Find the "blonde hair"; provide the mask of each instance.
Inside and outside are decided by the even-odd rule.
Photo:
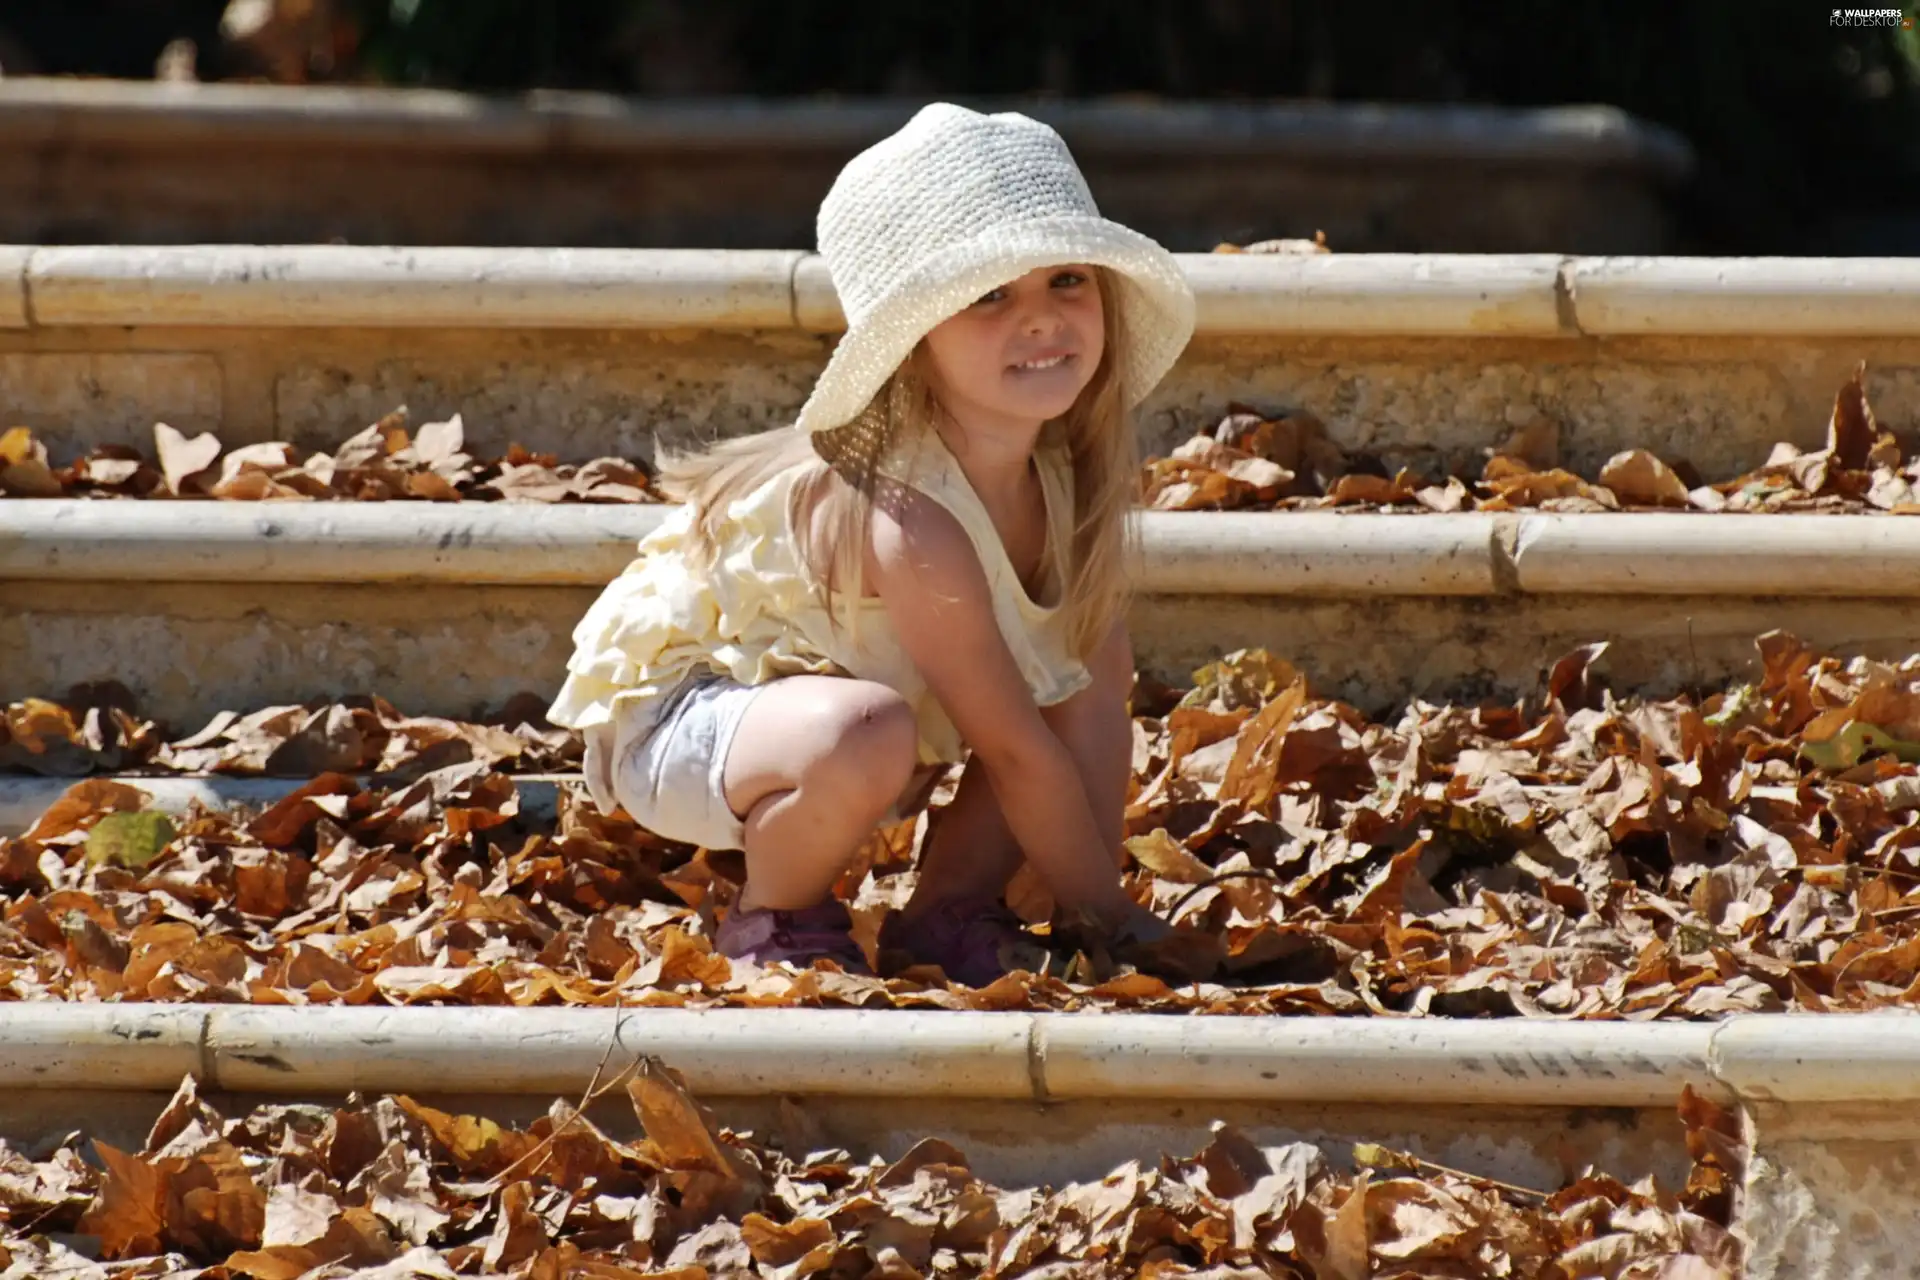
[[[788,470],[798,470],[788,497],[787,517],[802,561],[833,620],[837,593],[858,601],[864,594],[864,555],[871,516],[883,479],[883,463],[919,430],[932,430],[938,407],[928,383],[914,371],[919,349],[890,376],[860,416],[842,426],[808,434],[784,428],[717,442],[697,451],[662,454],[657,460],[657,483],[664,493],[695,508],[685,545],[696,566],[710,572],[729,506]],[[1125,565],[1138,531],[1130,517],[1139,493],[1139,454],[1123,393],[1129,371],[1120,367],[1125,338],[1116,276],[1096,265],[1103,308],[1104,354],[1091,379],[1066,413],[1047,425],[1067,447],[1072,465],[1074,509],[1071,545],[1061,562],[1068,643],[1081,660],[1089,660],[1124,613],[1132,593]]]

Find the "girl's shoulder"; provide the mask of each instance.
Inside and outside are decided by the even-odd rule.
[[[994,594],[1016,602],[1026,611],[1051,612],[1054,604],[1039,605],[1027,591],[989,512],[946,444],[928,432],[928,438],[888,459],[887,478],[911,492],[911,501],[876,507],[875,514],[900,527],[893,533],[920,543],[929,554],[951,555],[967,549],[985,572]],[[1046,526],[1047,578],[1062,581],[1069,577],[1063,557],[1070,554],[1074,516],[1073,460],[1070,449],[1058,435],[1043,435],[1033,451],[1040,479]]]
[[[891,452],[879,468],[884,478],[935,500],[966,522],[977,511],[984,515],[984,508],[956,458],[936,433],[927,430]],[[1051,423],[1036,444],[1033,455],[1044,484],[1051,494],[1061,492],[1071,496],[1074,469],[1071,448]]]

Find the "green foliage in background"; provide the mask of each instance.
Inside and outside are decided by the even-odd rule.
[[[1610,103],[1679,130],[1700,155],[1699,179],[1681,201],[1683,235],[1712,252],[1813,252],[1872,229],[1876,221],[1920,204],[1920,31],[1831,27],[1828,8],[1798,0],[1696,0],[1674,5],[1622,5],[1613,0],[1496,3],[1436,0],[1417,6],[1308,4],[1277,0],[697,0],[347,0],[359,22],[362,69],[389,81],[503,91],[538,86],[661,94],[868,95],[1136,94],[1213,99],[1293,98],[1506,104]]]

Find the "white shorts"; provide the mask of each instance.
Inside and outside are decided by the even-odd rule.
[[[627,744],[611,770],[615,798],[636,823],[661,837],[719,851],[745,848],[744,817],[734,813],[724,794],[724,770],[737,729],[749,704],[764,686],[745,686],[720,673],[702,670],[687,677],[666,699],[651,730]],[[936,767],[918,771],[906,797],[895,804],[883,822],[901,822],[923,809],[941,771]]]

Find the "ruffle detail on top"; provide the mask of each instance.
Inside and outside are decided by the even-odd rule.
[[[666,697],[686,674],[702,666],[724,672],[745,685],[793,674],[837,674],[833,663],[810,638],[804,614],[821,611],[785,542],[785,507],[792,476],[779,476],[731,507],[712,581],[689,565],[686,545],[692,509],[680,508],[639,544],[637,557],[606,587],[571,633],[575,650],[567,665],[568,675],[547,715],[553,723],[584,729],[611,722],[617,713]]]

